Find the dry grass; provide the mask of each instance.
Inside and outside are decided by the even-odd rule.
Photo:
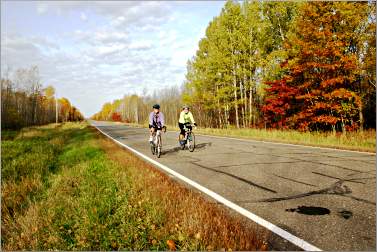
[[[36,127],[27,131],[33,132],[28,135],[2,141],[2,213],[2,234],[1,241],[3,250],[179,250],[264,250],[268,247],[263,242],[266,234],[248,227],[240,216],[231,216],[226,209],[209,202],[198,194],[182,186],[154,168],[117,146],[109,140],[99,136],[98,132],[91,129],[84,123],[69,123],[57,126]]]
[[[165,211],[167,223],[160,232],[173,233],[179,232],[178,240],[174,241],[180,248],[185,248],[185,244],[180,243],[187,236],[198,240],[197,250],[218,250],[222,249],[231,250],[262,250],[266,249],[266,244],[262,241],[266,233],[256,231],[245,225],[245,220],[238,216],[230,216],[228,211],[218,205],[209,202],[197,193],[190,190],[174,181],[160,171],[136,157],[128,151],[122,149],[110,140],[101,138],[101,145],[111,159],[127,169],[133,181],[142,182],[137,184],[143,199],[153,198],[158,200]]]

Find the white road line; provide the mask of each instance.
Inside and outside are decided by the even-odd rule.
[[[216,193],[212,191],[192,180],[182,175],[162,164],[152,159],[138,151],[126,145],[115,139],[100,129],[96,126],[91,124],[96,128],[103,134],[118,144],[124,147],[134,153],[163,170],[183,181],[202,192],[213,198],[219,202],[234,210],[239,213],[271,231],[276,234],[287,240],[304,250],[309,251],[322,251],[318,248],[300,238],[299,238],[275,225],[241,207],[228,200]]]
[[[329,150],[335,151],[352,152],[366,154],[372,155],[376,155],[376,153],[370,152],[359,151],[349,150],[340,149],[324,147],[313,146],[305,145],[294,144],[284,143],[272,142],[260,140],[247,139],[237,138],[232,137],[218,136],[203,134],[196,134],[196,135],[208,137],[217,138],[222,138],[227,139],[238,140],[246,142],[260,142],[269,144],[282,145],[288,146],[301,147]]]

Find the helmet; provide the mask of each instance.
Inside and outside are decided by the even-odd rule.
[[[160,105],[158,104],[156,104],[152,106],[154,107],[152,108],[156,109],[160,109]]]
[[[183,105],[182,108],[183,109],[187,108],[188,110],[189,108],[189,106],[187,105]]]

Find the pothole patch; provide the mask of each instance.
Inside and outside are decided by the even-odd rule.
[[[296,212],[300,214],[311,215],[323,215],[330,214],[331,211],[329,209],[321,207],[309,206],[297,206],[299,207],[295,208],[286,209],[286,211],[291,212]]]

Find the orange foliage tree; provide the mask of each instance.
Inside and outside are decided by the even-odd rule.
[[[353,22],[352,17],[348,16],[350,7],[357,9],[359,3],[310,2],[302,6],[301,14],[297,20],[297,31],[285,45],[291,54],[284,64],[286,71],[283,80],[287,87],[280,84],[282,80],[272,82],[271,88],[267,89],[266,102],[262,109],[267,114],[282,109],[290,110],[290,113],[284,111],[279,114],[288,114],[288,117],[266,117],[267,121],[272,124],[276,123],[302,130],[350,130],[358,128],[360,124],[360,112],[362,104],[357,88],[357,56],[354,49],[355,45],[353,35],[360,22]],[[282,97],[292,97],[284,101],[286,105],[281,105]],[[294,97],[290,96],[292,89],[296,93]]]

